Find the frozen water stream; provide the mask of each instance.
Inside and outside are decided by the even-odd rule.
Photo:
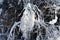
[[[38,26],[38,29],[39,29],[38,31],[37,30],[38,33],[36,38],[36,40],[40,40],[41,39],[41,40],[56,40],[54,38],[57,37],[58,33],[57,29],[55,27],[53,24],[50,23],[51,25],[49,27],[47,27],[48,25],[44,22],[44,20],[42,19],[42,14],[43,14],[40,9],[38,9],[38,7],[36,5],[33,5],[34,4],[28,3],[24,8],[26,10],[23,12],[23,15],[21,19],[20,24],[19,24],[19,30],[21,30],[23,32],[23,34],[21,38],[23,37],[24,38],[24,40],[30,40],[30,36],[29,36],[31,31],[33,31],[34,28],[34,25],[36,25],[36,28]],[[40,29],[41,29],[41,27],[43,28],[45,28],[46,31],[45,31],[46,33],[44,38],[42,34]],[[15,26],[13,26],[13,29],[16,27],[17,24],[14,24]],[[11,31],[9,35],[11,35],[13,30],[11,29]],[[55,23],[57,21],[57,16],[56,16]],[[12,38],[10,36],[8,37],[8,40],[9,40],[9,38]],[[42,37],[40,38],[40,37]],[[47,37],[47,39],[46,38]],[[53,21],[52,21],[53,22]],[[17,22],[16,22],[17,23]],[[40,26],[41,25],[41,26]],[[40,31],[39,31],[40,30]],[[38,31],[39,31],[39,32]]]
[[[55,3],[54,5],[49,5],[47,6],[47,5],[45,7],[48,8],[50,10],[49,7],[54,8],[55,11],[53,12],[56,13],[54,14],[55,17],[54,17],[54,19],[51,20],[52,20],[46,23],[45,21],[44,18],[46,18],[44,17],[44,12],[41,9],[39,9],[38,6],[32,3],[31,3],[31,0],[23,0],[23,3],[24,5],[23,6],[24,6],[23,10],[22,10],[23,12],[20,13],[20,14],[17,15],[22,17],[21,18],[19,18],[20,20],[18,22],[16,20],[12,26],[11,29],[7,35],[7,40],[16,40],[16,37],[20,34],[21,31],[22,31],[22,35],[20,36],[21,38],[19,40],[60,40],[60,36],[59,35],[60,35],[60,28],[59,28],[60,26],[56,26],[55,23],[57,23],[58,20],[58,17],[57,14],[58,14],[58,11],[60,9],[60,6],[57,6]],[[10,7],[9,8],[11,8],[12,7],[13,8],[13,7],[15,8],[12,4],[9,4]],[[19,0],[18,5],[20,4],[21,0]],[[47,3],[50,4],[48,3],[48,0],[47,0]],[[2,9],[0,9],[2,11]],[[18,30],[16,31],[16,29]],[[15,13],[16,11],[14,12]],[[48,18],[47,19],[48,20]],[[50,1],[50,0],[49,0]],[[40,6],[39,6],[40,7]],[[16,8],[17,9],[17,8]],[[24,10],[24,11],[23,10]],[[44,10],[45,11],[45,10]],[[50,13],[50,12],[49,13]],[[1,13],[0,13],[1,14]],[[21,15],[22,15],[22,16]],[[51,17],[51,16],[50,16]],[[17,34],[16,34],[17,33]],[[58,37],[58,38],[57,37]]]

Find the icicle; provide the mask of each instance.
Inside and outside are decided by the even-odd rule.
[[[7,40],[13,40],[13,39],[14,35],[13,37],[14,32],[13,31],[20,22],[15,22],[11,29],[9,34]],[[12,32],[13,32],[13,33],[12,34]]]
[[[25,7],[29,2],[30,4],[30,0],[23,0],[24,6]]]
[[[20,29],[23,31],[23,36],[25,39],[26,40],[28,39],[27,34],[28,31],[32,31],[35,23],[36,23],[36,26],[37,24],[40,29],[40,25],[39,27],[41,20],[42,20],[40,15],[42,14],[40,10],[34,5],[33,5],[30,3],[29,2],[25,8],[24,7],[25,11],[24,10],[23,15],[21,19]],[[37,16],[35,14],[39,15],[38,16],[38,20],[34,18]],[[41,23],[44,24],[44,22]],[[36,10],[34,9],[37,8]],[[38,12],[39,10],[39,14]],[[37,10],[38,10],[38,11],[37,12]]]
[[[21,0],[19,0],[18,2],[18,6],[20,4]]]
[[[0,10],[0,15],[2,12],[2,7]]]

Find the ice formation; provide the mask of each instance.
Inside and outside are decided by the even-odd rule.
[[[55,1],[49,0],[44,1],[46,0],[36,0],[38,1],[34,0],[33,1],[31,0],[19,0],[15,1],[17,0],[10,0],[12,1],[7,0],[9,1],[5,0],[7,1],[2,3],[4,4],[4,5],[3,4],[2,8],[3,11],[0,15],[2,15],[0,18],[0,22],[1,20],[0,24],[1,22],[0,26],[3,25],[3,27],[0,27],[3,29],[1,34],[2,34],[2,39],[0,35],[0,38],[2,40],[60,40],[59,37],[60,39],[60,16],[59,18],[60,14],[59,11],[60,13],[60,6],[58,5],[57,4]],[[3,33],[6,33],[6,35],[3,35]],[[3,6],[5,5],[7,5],[6,7]],[[5,29],[5,27],[9,27],[7,28]],[[4,31],[3,30],[6,30],[6,32]],[[59,23],[58,24],[58,25],[55,24]],[[4,3],[7,3],[5,4]],[[5,38],[7,39],[4,39]]]

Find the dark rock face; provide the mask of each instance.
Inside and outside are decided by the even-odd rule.
[[[2,21],[1,22],[2,24],[1,25],[3,25],[1,29],[1,31],[2,31],[3,28],[3,33],[8,34],[11,28],[11,27],[14,23],[14,22],[18,20],[19,18],[17,20],[18,14],[20,14],[23,9],[23,1],[21,1],[18,5],[18,0],[3,0],[3,2],[4,3],[0,4],[0,8],[2,8],[2,12],[0,16],[0,18]],[[5,39],[1,39],[4,40],[5,40]],[[1,27],[2,26],[0,26],[0,27]],[[7,35],[6,36],[7,38]],[[6,40],[7,40],[8,39],[6,39]],[[2,32],[1,32],[1,33],[2,33]]]
[[[55,1],[51,0],[29,0],[31,1],[27,0],[3,0],[2,4],[1,2],[0,5],[0,9],[2,9],[2,11],[0,15],[0,39],[3,40],[51,40],[47,38],[50,37],[51,38],[53,34],[53,38],[55,37],[55,35],[59,34],[58,33],[54,34],[55,31],[59,32],[58,31],[60,30],[59,27],[56,26],[60,26],[60,9],[59,11],[60,7],[59,9],[60,6],[58,5],[57,4]],[[28,26],[30,25],[26,25],[29,24],[31,24],[31,20],[32,21],[33,18],[35,16],[35,18],[33,21],[34,21],[34,25],[31,31],[30,30],[27,26],[31,27],[33,25]],[[24,32],[22,31],[20,27],[22,26],[23,28],[23,25],[27,27],[28,28],[28,32],[27,30],[25,34],[24,35],[25,29]],[[54,20],[56,15],[57,17],[59,18],[55,20],[58,20],[53,24],[49,24],[49,22],[53,20],[53,18]],[[32,14],[35,13],[35,15],[34,14],[33,17],[32,16],[33,15],[30,15],[29,14],[30,11],[30,14],[32,13]],[[14,25],[16,21],[17,23],[16,27],[15,25]],[[43,20],[40,22],[41,17]],[[23,23],[21,26],[19,25],[22,23]],[[32,19],[31,19],[28,18],[32,17],[30,18],[32,18]],[[10,35],[8,34],[13,33]],[[57,12],[57,13],[54,12],[58,11]],[[26,22],[25,20],[26,20],[28,21]],[[19,23],[20,20],[21,23]],[[24,26],[23,30],[25,28]],[[51,30],[52,32],[53,33],[50,32]],[[10,36],[11,39],[9,39]],[[28,19],[29,19],[29,22],[28,20],[27,20]],[[26,14],[25,12],[26,10]],[[28,15],[27,13],[28,11]],[[22,20],[23,22],[21,22]],[[24,23],[26,23],[28,23],[26,24]],[[55,39],[53,39],[51,39],[53,40]],[[14,27],[14,30],[13,28]],[[11,31],[12,30],[14,31]]]

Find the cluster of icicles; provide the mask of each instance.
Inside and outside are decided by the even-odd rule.
[[[58,33],[58,30],[55,28],[55,25],[48,25],[44,22],[43,14],[41,11],[36,5],[33,5],[34,4],[29,3],[24,7],[25,11],[23,12],[23,16],[21,17],[21,21],[17,22],[14,23],[14,25],[12,26],[11,30],[8,36],[8,39],[7,40],[13,40],[14,38],[13,37],[15,37],[13,36],[14,34],[12,34],[13,31],[16,27],[18,25],[20,31],[21,30],[23,32],[23,34],[21,38],[23,37],[24,38],[24,40],[30,40],[30,32],[33,31],[34,28],[34,24],[36,28],[38,28],[38,30],[36,31],[37,32],[37,37],[35,38],[36,40],[56,40],[56,37],[58,37],[58,35],[59,33]],[[41,31],[39,31],[41,29],[41,27],[45,28],[46,31],[45,30],[46,34],[45,34],[45,37],[44,37],[41,35]],[[21,14],[21,13],[19,15]],[[39,31],[39,32],[38,31]]]

